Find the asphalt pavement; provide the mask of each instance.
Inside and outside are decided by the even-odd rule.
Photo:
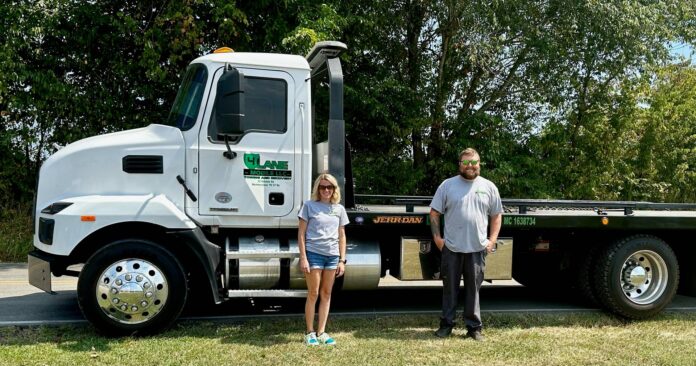
[[[77,279],[73,277],[52,277],[52,283],[55,294],[48,294],[28,284],[26,263],[16,264],[0,263],[0,326],[78,323],[85,322],[77,304],[76,287]],[[332,315],[363,315],[416,314],[421,313],[438,315],[441,303],[441,286],[436,282],[403,282],[387,277],[381,281],[378,290],[368,291],[335,291],[332,301]],[[582,303],[571,297],[558,295],[558,291],[532,291],[512,281],[495,281],[491,284],[485,282],[481,292],[481,308],[483,313],[554,312],[594,312],[602,310]],[[304,298],[272,298],[258,299],[241,298],[231,300],[219,305],[194,306],[185,310],[182,319],[240,319],[264,316],[303,316]],[[667,311],[696,311],[696,297],[677,296]]]

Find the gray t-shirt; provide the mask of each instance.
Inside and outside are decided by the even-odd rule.
[[[318,201],[309,200],[305,201],[297,216],[307,222],[307,228],[305,238],[305,249],[314,253],[329,256],[336,256],[340,255],[338,244],[338,227],[348,225],[349,220],[344,207],[340,204],[329,204]]]
[[[482,251],[487,244],[487,232],[489,217],[503,212],[501,199],[497,187],[490,181],[480,176],[472,180],[467,180],[458,175],[445,180],[438,188],[429,207],[444,215],[444,236],[445,244],[452,252],[469,253]]]

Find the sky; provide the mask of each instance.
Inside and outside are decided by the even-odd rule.
[[[696,55],[694,55],[694,49],[691,45],[684,43],[674,43],[670,44],[670,54],[677,56],[681,56],[687,59],[691,60],[692,65],[696,65]]]

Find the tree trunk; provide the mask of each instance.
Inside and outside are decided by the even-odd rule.
[[[419,41],[426,14],[425,6],[421,0],[413,0],[406,3],[405,7],[407,19],[410,20],[406,23],[407,53],[407,84],[413,96],[419,96],[419,87],[421,83],[421,58],[422,52],[419,46]],[[423,144],[423,137],[419,121],[420,117],[416,111],[415,115],[410,115],[412,128],[411,137],[411,144],[413,156],[413,166],[415,170],[421,170],[425,165],[425,154]]]

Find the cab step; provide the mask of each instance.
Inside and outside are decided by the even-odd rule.
[[[241,298],[245,297],[258,298],[264,297],[281,298],[303,298],[307,296],[307,290],[299,290],[277,289],[272,289],[268,290],[228,290],[228,298]]]

